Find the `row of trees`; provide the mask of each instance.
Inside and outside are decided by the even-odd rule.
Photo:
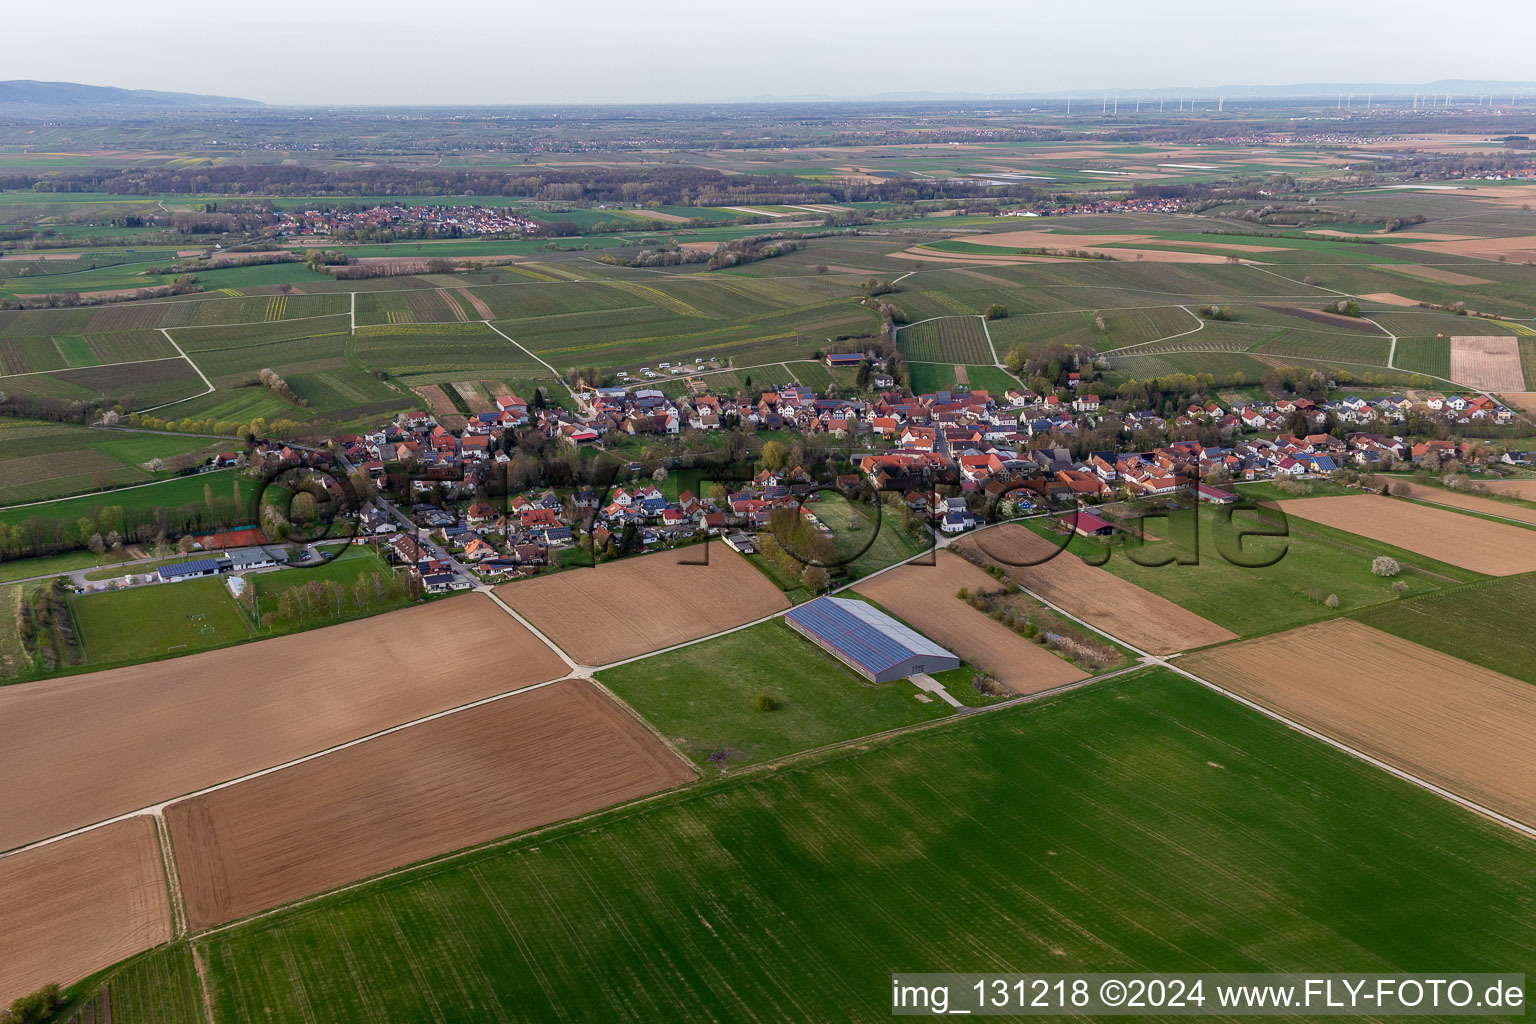
[[[262,614],[260,622],[270,630],[276,626],[307,627],[354,615],[366,614],[396,605],[414,603],[423,593],[420,578],[409,572],[390,574],[376,572],[360,575],[350,586],[338,580],[313,579],[284,589],[277,596],[274,608]],[[260,604],[256,586],[248,585],[242,595],[242,602],[253,618]]]
[[[248,422],[209,418],[166,419],[150,415],[131,413],[121,419],[130,426],[174,432],[198,434],[214,434],[232,437],[290,439],[304,436],[309,428],[303,423],[284,418],[268,421],[258,416]]]
[[[38,557],[100,546],[103,551],[119,543],[152,543],[164,547],[167,537],[248,525],[254,520],[254,510],[241,498],[238,480],[232,497],[216,497],[206,488],[204,501],[187,503],[176,507],[139,508],[111,505],[90,508],[85,514],[74,516],[35,515],[15,524],[0,523],[0,560]]]

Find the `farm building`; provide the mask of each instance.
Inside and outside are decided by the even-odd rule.
[[[863,361],[864,357],[863,353],[828,353],[824,359],[829,367],[856,367]]]
[[[788,624],[859,674],[877,683],[908,677],[920,673],[938,672],[958,667],[961,661],[948,651],[867,603],[843,598],[821,597],[791,610],[785,615]]]
[[[1108,537],[1115,531],[1113,525],[1093,513],[1086,510],[1080,509],[1075,514],[1061,517],[1059,521],[1064,526],[1085,537]]]
[[[162,582],[171,582],[207,576],[213,576],[230,570],[232,563],[227,557],[222,556],[217,558],[206,558],[162,567],[157,571]]]
[[[1201,482],[1197,487],[1197,494],[1200,501],[1222,505],[1235,503],[1238,499],[1237,495],[1231,492],[1220,489]]]

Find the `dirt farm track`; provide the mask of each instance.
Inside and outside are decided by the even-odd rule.
[[[1087,673],[1016,634],[1013,630],[970,607],[955,596],[962,586],[973,591],[1000,589],[998,582],[952,552],[937,552],[935,566],[912,564],[899,567],[857,585],[855,589],[974,666],[980,668],[1017,693],[1033,693],[1085,678]]]
[[[166,661],[0,688],[0,718],[12,731],[0,770],[0,792],[7,796],[0,819],[0,851],[155,804],[417,718],[565,674],[565,663],[485,596],[471,595],[334,626]]]
[[[1523,822],[1536,825],[1536,763],[1530,756],[1530,738],[1536,734],[1536,687],[1346,619],[1334,620],[1190,655],[1178,663],[1190,671],[1413,774]]]
[[[166,813],[192,928],[217,924],[393,868],[597,809],[693,779],[693,771],[587,680],[564,680],[385,736],[276,772],[170,805]]]
[[[1505,576],[1536,570],[1536,532],[1516,526],[1373,494],[1283,500],[1278,503],[1284,513],[1394,545],[1446,563],[1490,575]]]
[[[0,1006],[51,981],[66,985],[126,957],[172,938],[172,925],[164,875],[153,819],[140,815],[60,841],[0,859],[0,918],[5,932],[0,944]]]
[[[1166,654],[1234,639],[1236,634],[1101,568],[1088,565],[1074,554],[1064,553],[1035,565],[1008,564],[1046,559],[1059,545],[1024,528],[1010,523],[963,540],[960,545],[1000,561],[1010,578],[1045,600],[1103,630],[1153,654]]]
[[[707,544],[707,565],[687,563],[706,559],[706,545],[699,545],[503,585],[495,592],[581,665],[600,666],[684,642],[757,619],[789,606],[782,593],[744,558],[713,539]]]

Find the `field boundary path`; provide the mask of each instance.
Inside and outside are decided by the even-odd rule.
[[[1197,321],[1197,326],[1189,330],[1131,345],[1104,351],[1101,355],[1110,355],[1124,352],[1145,346],[1178,339],[1204,330],[1207,321],[1200,317],[1183,304],[1178,304],[1178,308],[1187,313]],[[1167,308],[1162,306],[1154,307],[1131,307],[1134,308]]]
[[[490,320],[481,320],[485,325],[548,370],[556,381],[565,389],[572,399],[579,407],[581,403],[577,395],[571,389],[561,374],[550,364],[496,327]]]
[[[1375,326],[1390,338],[1390,344],[1387,362],[1386,366],[1390,369],[1396,369],[1395,364],[1395,353],[1399,338],[1396,334],[1387,329],[1371,318],[1362,316],[1362,318]]]
[[[179,938],[190,932],[185,903],[185,899],[176,865],[176,861],[168,824],[162,811],[151,814],[161,855],[162,866],[166,876],[167,892],[172,910],[172,938]]]
[[[178,353],[201,379],[206,387],[205,391],[195,395],[143,409],[134,411],[141,413],[151,412],[188,401],[214,392],[216,388],[203,372],[174,339],[166,328],[159,328],[160,332]]]
[[[1000,359],[988,326],[986,315],[980,315],[979,317],[983,331],[989,346],[993,359],[993,366],[1006,370],[1006,368]]]

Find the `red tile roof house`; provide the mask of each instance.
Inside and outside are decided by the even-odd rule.
[[[520,514],[521,524],[524,529],[538,527],[560,525],[554,510],[538,507],[523,509]]]
[[[463,559],[470,561],[478,561],[492,557],[497,553],[494,547],[481,538],[474,538],[466,544]]]
[[[1056,475],[1057,480],[1067,485],[1074,494],[1085,495],[1107,494],[1110,489],[1107,484],[1096,475],[1066,469],[1058,471]]]
[[[1059,522],[1077,534],[1086,537],[1108,537],[1115,531],[1113,525],[1093,513],[1080,508],[1075,515],[1068,515],[1060,517]]]

